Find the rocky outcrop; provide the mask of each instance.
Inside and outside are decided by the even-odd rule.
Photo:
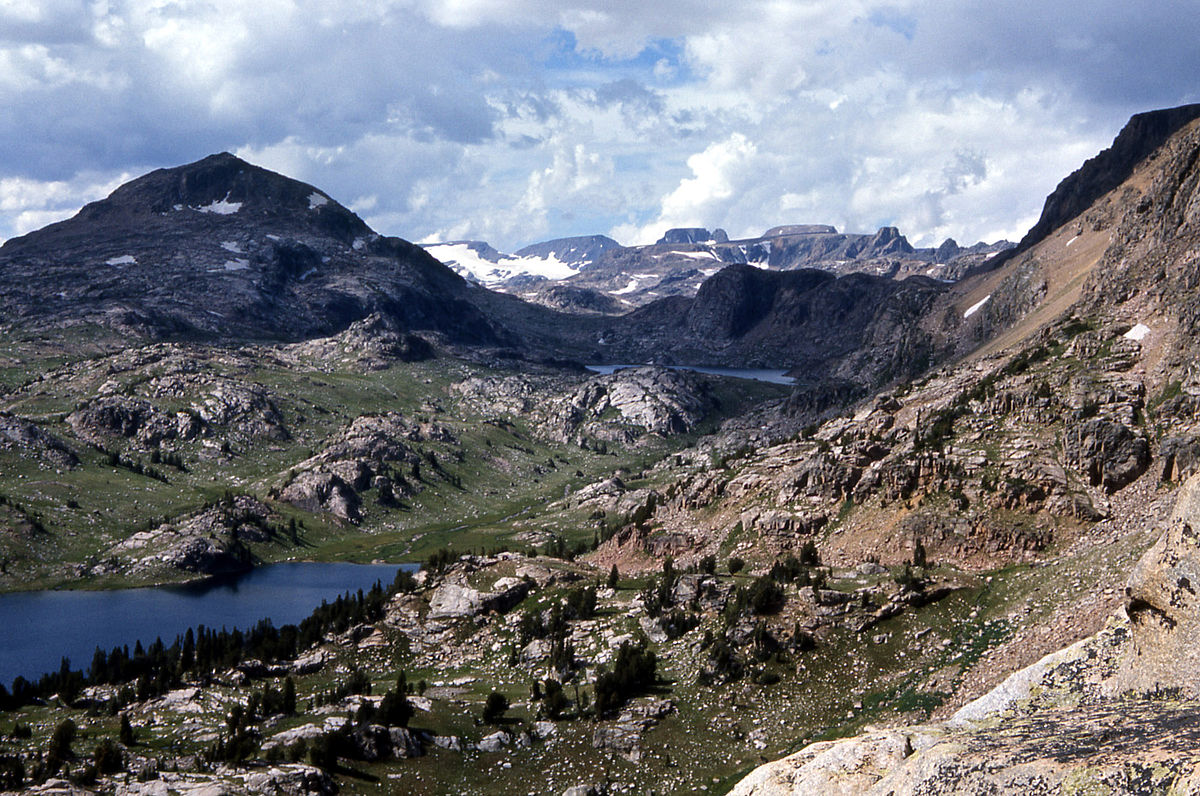
[[[1062,180],[1046,200],[1041,216],[1021,241],[1014,253],[1019,253],[1031,247],[1090,207],[1097,199],[1123,183],[1143,160],[1181,128],[1200,116],[1200,103],[1171,109],[1136,114],[1131,118],[1110,147],[1087,161],[1077,170]]]
[[[349,522],[357,522],[360,518],[359,508],[361,501],[356,491],[337,473],[325,471],[305,471],[297,474],[279,493],[279,499],[309,512],[327,512]],[[361,482],[361,477],[353,480]]]
[[[343,331],[333,336],[314,339],[284,347],[284,351],[290,356],[301,359],[343,363],[352,359],[365,371],[381,370],[396,362],[410,362],[428,359],[434,355],[433,346],[421,336],[404,331],[393,317],[376,312],[361,320],[353,322]]]
[[[102,446],[114,437],[129,439],[142,448],[153,448],[168,440],[188,441],[216,434],[241,440],[287,440],[290,435],[272,395],[263,388],[232,380],[191,373],[172,373],[149,380],[146,391],[149,397],[121,394],[103,395],[85,403],[67,417],[67,421],[77,435]],[[190,405],[178,410],[164,410],[160,404],[186,400]]]
[[[91,574],[111,574],[117,572],[151,572],[165,568],[205,575],[227,574],[248,571],[253,563],[247,543],[268,541],[277,532],[273,524],[277,519],[268,506],[250,496],[238,496],[146,531],[138,532],[103,553],[100,562],[90,568]]]
[[[728,237],[724,230],[718,228],[712,231],[704,228],[675,228],[667,230],[662,238],[658,240],[656,245],[669,245],[703,243],[711,242],[722,243],[728,242]]]
[[[1174,691],[1187,698],[1200,699],[1200,683],[1195,676],[1200,670],[1200,583],[1200,476],[1192,476],[1180,490],[1175,509],[1162,536],[1137,564],[1126,590],[1126,609],[1130,622],[1131,643],[1120,660],[1106,690],[1111,693]]]
[[[79,466],[79,460],[73,450],[58,438],[44,431],[33,423],[5,412],[0,412],[0,449],[15,451],[19,455],[40,460],[52,466],[70,469]]]
[[[1181,482],[1200,471],[1200,438],[1189,435],[1173,435],[1163,439],[1159,447],[1159,457],[1161,468],[1161,480]]]
[[[494,583],[490,592],[481,592],[459,583],[447,582],[438,587],[430,597],[429,617],[433,619],[463,617],[468,617],[491,612],[504,613],[519,603],[527,596],[530,590],[530,583],[524,579],[510,578],[503,578]]]
[[[643,429],[647,432],[667,435],[687,432],[697,425],[714,407],[708,382],[692,373],[656,368],[644,367],[623,370],[609,375],[593,378],[566,398],[564,405],[552,416],[551,423],[561,428],[567,438],[575,436],[582,430],[596,432],[595,425],[609,413],[616,412],[623,423]]]
[[[717,408],[710,381],[700,374],[657,367],[635,367],[590,377],[583,381],[517,376],[494,378],[472,378],[451,388],[483,413],[497,415],[521,415],[532,421],[541,436],[554,441],[593,444],[597,441],[631,443],[647,433],[669,435],[689,432]]]
[[[394,505],[399,498],[415,493],[419,487],[409,478],[422,461],[430,461],[413,447],[412,443],[434,441],[455,445],[459,440],[440,423],[411,421],[396,411],[382,414],[359,416],[330,440],[320,452],[295,466],[286,482],[276,488],[279,499],[311,512],[326,512],[349,522],[358,522],[361,518],[362,493],[370,489],[377,489],[377,500],[384,505]]]

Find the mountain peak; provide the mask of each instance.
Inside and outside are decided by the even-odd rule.
[[[308,184],[252,164],[228,152],[222,152],[182,166],[157,170],[121,186],[106,199],[85,208],[83,214],[118,212],[142,212],[165,213],[189,210],[216,215],[250,214],[258,216],[278,216],[291,215],[315,222],[326,231],[346,240],[372,232],[365,223],[322,191]]]
[[[17,254],[43,249],[50,245],[98,236],[109,239],[156,234],[182,225],[208,228],[251,225],[283,236],[313,232],[350,246],[355,239],[374,237],[372,230],[355,214],[313,186],[250,163],[226,151],[177,167],[158,169],[117,187],[108,197],[86,205],[75,217],[4,243],[4,253]]]

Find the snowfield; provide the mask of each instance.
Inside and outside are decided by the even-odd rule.
[[[498,284],[520,275],[538,276],[553,280],[566,279],[578,273],[577,269],[555,257],[553,253],[546,258],[522,257],[501,254],[495,261],[485,258],[465,243],[446,243],[442,244],[424,244],[423,248],[431,255],[451,268],[461,275],[489,286]]]

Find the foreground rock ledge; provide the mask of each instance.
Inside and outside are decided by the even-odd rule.
[[[900,796],[923,794],[1162,794],[1200,796],[1200,596],[1200,476],[1194,476],[1180,489],[1175,508],[1156,543],[1137,564],[1126,589],[1127,601],[1100,632],[1013,674],[997,688],[962,708],[946,723],[866,732],[850,739],[815,743],[790,756],[755,769],[731,790],[733,796],[774,796],[786,794],[874,794]]]

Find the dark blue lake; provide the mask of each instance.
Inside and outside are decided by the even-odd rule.
[[[748,379],[790,386],[795,383],[794,378],[787,376],[787,370],[781,369],[724,368],[716,367],[667,365],[663,367],[674,370],[687,370],[706,374]],[[602,374],[610,374],[618,370],[642,366],[623,364],[612,365],[586,365],[587,370]]]
[[[168,644],[187,629],[201,624],[215,628],[247,628],[268,617],[275,625],[294,624],[308,616],[323,600],[332,601],[342,593],[369,589],[377,580],[389,587],[399,566],[415,570],[418,565],[366,565],[343,563],[281,563],[262,567],[240,576],[197,584],[104,591],[43,591],[0,594],[0,682],[8,686],[17,675],[33,680],[46,672],[58,669],[63,655],[69,658],[74,669],[87,669],[97,645],[107,650],[120,645],[149,644],[159,637]]]

